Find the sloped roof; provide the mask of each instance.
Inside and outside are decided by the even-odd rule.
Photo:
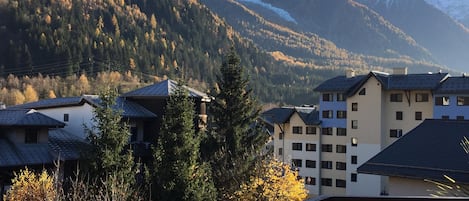
[[[88,144],[84,141],[76,137],[69,133],[67,133],[61,129],[53,129],[49,131],[49,143],[27,144],[15,144],[6,139],[0,138],[0,167],[10,167],[30,165],[53,164],[55,160],[59,159],[62,160],[75,160],[79,159],[81,150],[87,148]]]
[[[60,158],[60,160],[76,160],[80,158],[82,152],[90,146],[87,142],[80,138],[70,133],[69,133],[62,129],[50,129],[49,132],[49,142],[48,144],[50,149],[51,149],[55,159]]]
[[[468,155],[460,145],[461,140],[465,137],[469,137],[469,121],[457,120],[439,120],[427,119],[415,128],[362,165],[356,170],[360,173],[381,175],[421,179],[429,179],[439,181],[447,181],[443,175],[446,175],[454,179],[458,182],[469,184],[469,160]]]
[[[121,96],[125,97],[167,97],[174,93],[177,87],[177,82],[173,80],[168,79],[161,82],[141,88],[126,93]],[[206,98],[209,96],[208,95],[204,93],[189,87],[184,86],[189,92],[190,97],[202,98]]]
[[[296,112],[304,122],[307,125],[319,125],[320,123],[319,116],[319,112],[315,109],[317,108],[309,107],[284,107],[280,108],[274,108],[269,110],[262,113],[261,116],[264,120],[265,121],[271,124],[277,124],[284,123],[288,122],[292,115]]]
[[[18,105],[12,106],[8,108],[11,108],[40,109],[53,108],[75,106],[80,106],[87,103],[94,107],[99,106],[101,102],[100,98],[96,95],[87,95],[83,96],[73,97],[68,97],[49,99],[45,99],[34,102]],[[113,109],[122,110],[122,117],[141,118],[155,118],[158,116],[142,106],[136,103],[126,99],[122,97],[118,97],[116,101],[116,105]]]
[[[413,74],[399,75],[401,74],[392,75],[384,74],[376,72],[371,72],[371,74],[375,76],[381,83],[385,89],[390,90],[432,90],[437,88],[443,80],[447,78],[448,74],[446,73],[424,74]]]
[[[364,79],[366,78],[366,75],[358,75],[351,77],[347,78],[346,76],[338,76],[325,81],[315,88],[314,91],[323,92],[332,92],[347,93],[350,89],[358,84]]]
[[[74,97],[64,97],[60,98],[44,99],[33,102],[17,105],[11,106],[8,108],[20,108],[35,109],[52,108],[70,106],[79,106],[85,104],[83,103],[87,103],[91,105],[96,106],[96,105],[93,100],[94,98],[98,96],[78,96]]]
[[[469,77],[464,76],[462,77],[450,77],[448,78],[441,84],[437,90],[435,90],[435,93],[444,94],[463,93],[469,94]]]
[[[28,109],[0,109],[0,126],[33,126],[56,127],[64,127],[65,125],[64,123],[47,116],[34,110]]]

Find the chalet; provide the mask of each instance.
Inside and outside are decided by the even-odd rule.
[[[86,147],[86,142],[67,132],[62,129],[66,124],[32,109],[0,109],[0,195],[9,187],[13,172],[22,169],[27,166],[31,169],[35,169],[40,170],[44,168],[51,169],[55,168],[55,162],[61,161],[62,169],[75,168],[75,162],[79,159],[81,148]]]

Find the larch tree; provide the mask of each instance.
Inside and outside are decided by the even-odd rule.
[[[93,128],[90,129],[89,136],[92,148],[88,156],[91,174],[94,178],[104,180],[111,176],[116,180],[131,185],[135,183],[135,177],[136,169],[132,151],[127,148],[129,138],[131,134],[126,124],[122,120],[121,111],[117,111],[115,105],[116,107],[117,90],[113,90],[108,88],[108,89],[101,92],[99,96],[101,100],[100,106],[95,108],[93,120],[94,124]]]
[[[166,106],[158,139],[157,145],[154,149],[154,171],[153,178],[154,193],[157,200],[216,200],[216,191],[211,178],[211,173],[208,164],[201,162],[200,155],[200,148],[201,134],[197,132],[194,126],[195,112],[194,104],[188,96],[188,91],[179,84],[177,90],[170,96]]]
[[[239,200],[252,201],[256,200],[275,201],[302,201],[306,199],[308,195],[304,183],[304,179],[298,179],[298,172],[292,169],[292,167],[288,164],[286,164],[274,159],[264,160],[262,164],[254,170],[255,174],[251,177],[249,182],[242,184],[241,189],[236,192],[234,199]]]
[[[219,199],[226,199],[232,195],[239,187],[243,182],[248,181],[251,174],[252,168],[260,161],[258,152],[264,146],[268,136],[261,132],[256,121],[259,115],[260,109],[252,96],[252,92],[248,87],[248,80],[243,73],[243,68],[240,64],[240,58],[232,47],[221,67],[221,75],[217,80],[218,89],[214,95],[214,100],[210,110],[213,115],[213,120],[214,128],[210,134],[204,146],[207,155],[211,156],[211,162],[215,185],[217,186],[219,194]]]

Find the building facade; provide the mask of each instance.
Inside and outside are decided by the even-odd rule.
[[[299,126],[303,127],[307,126],[298,115],[292,115],[286,120],[276,121],[274,140],[275,155],[285,162],[291,162],[294,167],[297,163],[302,162],[300,173],[306,180],[308,189],[312,196],[317,195],[378,196],[389,195],[396,191],[396,182],[410,183],[404,178],[391,178],[387,175],[371,174],[365,174],[357,172],[357,168],[398,140],[420,124],[426,119],[456,119],[460,120],[469,118],[469,102],[469,78],[464,77],[451,77],[446,73],[408,74],[406,68],[398,68],[391,74],[373,71],[365,75],[357,75],[352,71],[347,71],[345,76],[338,76],[325,81],[314,90],[320,93],[319,105],[316,109],[318,113],[319,124],[314,126],[318,129],[315,135],[300,135],[292,133],[298,132]],[[314,168],[306,169],[305,160],[312,160],[315,164]],[[309,144],[314,144],[315,152],[308,152],[306,146],[314,146]],[[308,184],[310,178],[314,178],[312,182]]]

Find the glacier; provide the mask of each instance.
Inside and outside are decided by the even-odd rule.
[[[240,2],[246,2],[256,4],[261,6],[272,11],[278,15],[282,18],[287,21],[293,22],[293,23],[297,24],[297,21],[291,16],[289,12],[285,10],[274,6],[268,3],[266,3],[261,0],[237,0]]]

